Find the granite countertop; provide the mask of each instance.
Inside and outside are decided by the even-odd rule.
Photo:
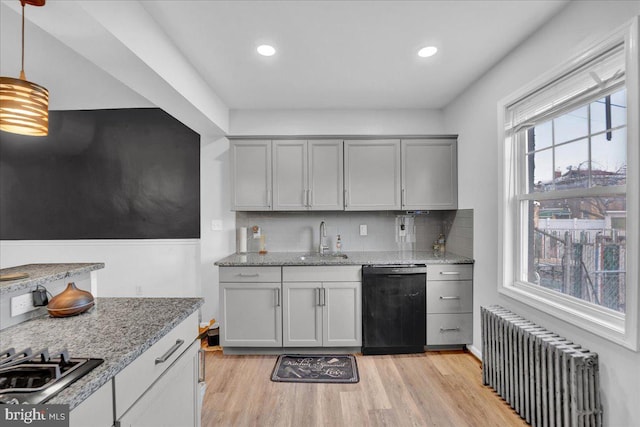
[[[316,253],[288,252],[272,252],[262,255],[256,253],[240,254],[233,254],[214,263],[219,266],[279,266],[286,265],[309,266],[356,265],[383,264],[473,264],[473,259],[448,252],[443,255],[435,255],[430,251],[421,252],[417,251],[410,252],[404,251],[386,251],[382,252],[369,251],[365,252],[343,252],[348,258],[342,258],[334,256],[321,256]]]
[[[31,347],[34,352],[47,347],[52,355],[66,348],[71,357],[89,357],[105,359],[103,363],[46,402],[50,404],[69,404],[71,410],[112,378],[201,306],[203,302],[203,298],[96,298],[96,306],[82,315],[64,318],[52,318],[47,315],[4,329],[0,335],[0,350],[13,347],[18,351]],[[194,330],[193,335],[195,340],[199,331]]]
[[[43,285],[47,283],[104,268],[105,263],[50,263],[48,264],[30,264],[7,268],[0,269],[0,274],[26,273],[29,275],[27,278],[0,282],[0,295],[20,290],[34,287],[38,285]]]

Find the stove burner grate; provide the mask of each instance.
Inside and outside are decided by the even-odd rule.
[[[30,348],[18,353],[12,348],[0,353],[0,403],[39,403],[44,402],[103,362],[103,359],[85,358],[70,358],[66,349],[59,353],[51,356],[46,348],[35,353]]]

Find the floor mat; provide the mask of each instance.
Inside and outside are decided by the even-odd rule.
[[[277,361],[272,374],[271,380],[281,382],[304,382],[327,383],[355,383],[359,382],[359,378],[355,356],[349,355],[280,355]]]

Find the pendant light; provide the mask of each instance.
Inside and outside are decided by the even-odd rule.
[[[0,130],[18,134],[34,136],[46,136],[48,132],[48,110],[49,94],[47,89],[35,83],[27,81],[24,72],[24,8],[26,4],[37,6],[43,6],[47,0],[20,0],[22,7],[22,57],[20,78],[0,77]]]

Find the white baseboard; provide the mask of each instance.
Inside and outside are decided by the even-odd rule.
[[[479,360],[482,361],[482,354],[480,350],[476,347],[472,345],[467,345],[467,349]]]

